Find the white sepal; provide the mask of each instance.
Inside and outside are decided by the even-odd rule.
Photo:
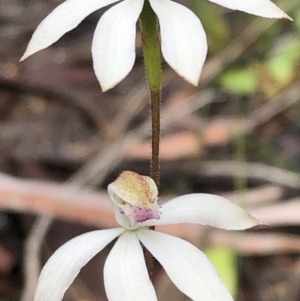
[[[158,16],[160,28],[162,53],[167,63],[182,77],[193,85],[197,86],[202,68],[207,54],[207,44],[205,32],[198,17],[191,11],[182,5],[169,0],[150,0],[150,4],[157,15]]]
[[[49,14],[40,24],[35,31],[21,60],[21,61],[27,58],[31,55],[41,50],[46,48],[51,45],[55,42],[67,32],[73,29],[78,26],[80,22],[84,19],[90,14],[99,9],[103,7],[118,1],[119,0],[84,0],[84,5],[82,0],[67,0],[60,5]]]
[[[114,239],[121,234],[125,230],[122,228],[115,228],[117,229],[100,230],[87,233],[74,238],[58,249],[50,258],[42,270],[38,282],[34,297],[34,301],[61,301],[64,294],[78,274],[81,268],[87,264],[87,262],[99,252]]]
[[[286,18],[290,20],[292,20],[291,18],[272,2],[269,0],[208,0],[210,1],[230,9],[243,11],[247,13],[263,17],[270,18]]]
[[[198,193],[200,194],[191,194],[180,196],[162,205],[161,212],[161,218],[158,220],[153,220],[143,223],[148,226],[153,225],[177,224],[180,223],[194,223],[207,225],[227,230],[242,230],[265,224],[250,215],[243,209],[234,203],[223,197],[215,195]]]
[[[181,239],[165,234],[145,229],[139,229],[137,232],[138,237],[142,243],[161,264],[172,281],[177,287],[181,291],[194,301],[202,301],[206,300],[213,301],[233,301],[232,297],[222,282],[209,261],[201,251],[189,243]]]
[[[145,262],[142,248],[134,231],[127,231],[121,235],[108,256],[104,268],[104,282],[107,295],[109,301],[156,301],[157,300],[154,288],[149,278]]]
[[[92,47],[94,70],[103,91],[111,89],[127,76],[134,64],[135,58],[136,23],[143,6],[143,0],[125,0],[110,9],[103,15],[98,24],[95,32]]]

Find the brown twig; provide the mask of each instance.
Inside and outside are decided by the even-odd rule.
[[[0,208],[4,210],[13,211],[23,213],[43,214],[57,218],[90,225],[106,227],[113,227],[117,225],[112,210],[108,194],[104,191],[95,191],[85,188],[77,189],[63,184],[20,179],[2,174],[0,174]],[[263,203],[276,201],[282,197],[282,190],[276,186],[266,186],[248,190],[245,196],[245,206],[257,208],[257,203]],[[234,193],[230,193],[223,196],[237,202],[238,196]],[[168,201],[172,197],[162,197],[159,198],[161,203]]]
[[[281,186],[296,189],[300,188],[300,176],[294,172],[261,163],[252,163],[246,162],[243,164],[245,172],[245,176],[249,179],[253,179],[271,183],[280,185]],[[235,172],[236,161],[206,161],[204,162],[193,162],[186,165],[187,170],[193,171],[199,175],[200,171],[201,174],[209,177],[222,176],[233,176]]]
[[[104,191],[92,191],[85,188],[78,190],[62,184],[47,183],[34,180],[24,180],[4,175],[0,175],[0,208],[6,210],[12,210],[21,213],[39,213],[47,214],[54,217],[81,223],[108,228],[117,226],[108,196]],[[237,237],[229,233],[213,229],[209,238],[208,243],[213,245],[237,248],[240,253],[248,255],[257,255],[272,254],[290,252],[299,252],[300,248],[300,240],[294,237],[276,234],[262,234],[256,233],[250,234],[241,234]],[[285,202],[287,203],[254,209],[250,209],[250,212],[258,216],[262,215],[271,224],[276,226],[284,224],[289,220],[290,213],[285,214],[285,210],[294,202]],[[158,230],[184,238],[196,244],[197,244],[205,229],[198,225],[190,224],[185,225],[174,225],[158,227]],[[282,192],[275,186],[268,186],[252,189],[245,193],[245,205],[250,208],[253,203],[260,202],[264,203],[279,198]],[[278,211],[284,212],[285,219],[278,223],[272,219],[274,213],[272,208],[278,207]],[[234,200],[239,197],[236,193],[230,193],[223,196]],[[300,201],[295,200],[297,206],[290,209],[296,213],[299,212]],[[33,276],[38,275],[37,270],[33,270],[32,281],[36,280]],[[170,199],[170,197],[162,197],[160,201],[164,202]],[[299,224],[299,219],[293,219],[294,224]],[[268,241],[268,243],[262,243],[262,241]],[[33,265],[33,268],[38,265]]]

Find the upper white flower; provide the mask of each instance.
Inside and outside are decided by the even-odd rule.
[[[262,224],[237,205],[222,197],[206,194],[191,194],[178,197],[162,205],[159,212],[159,206],[157,202],[157,189],[152,179],[126,170],[121,174],[116,181],[109,185],[108,191],[112,201],[117,220],[122,227],[114,229],[93,231],[79,236],[71,240],[58,249],[45,265],[41,273],[36,290],[34,301],[61,301],[65,292],[78,274],[82,267],[115,238],[119,237],[107,258],[104,268],[104,282],[107,295],[109,301],[157,301],[155,290],[149,278],[148,272],[145,264],[141,242],[161,264],[170,278],[181,291],[194,301],[232,301],[232,297],[219,278],[206,256],[197,248],[182,239],[147,229],[148,226],[183,223],[197,223],[229,230],[241,230]]]
[[[136,23],[144,4],[144,0],[124,0],[108,10],[99,21],[94,36],[92,50],[94,69],[103,91],[110,89],[126,77],[133,67],[135,59],[135,49]],[[207,45],[205,32],[197,16],[184,6],[169,0],[149,0],[152,8],[159,19],[162,54],[168,64],[181,76],[191,83],[197,86],[207,52]],[[80,22],[90,14],[103,7],[119,1],[120,0],[66,0],[43,20],[34,33],[26,51],[21,60],[25,59],[38,51],[51,45],[67,32],[77,27]],[[269,0],[209,0],[230,9],[239,10],[256,15],[269,18],[289,18],[285,13]]]

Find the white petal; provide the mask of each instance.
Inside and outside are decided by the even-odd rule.
[[[128,231],[121,235],[111,251],[106,261],[104,268],[104,282],[107,295],[109,301],[157,301],[157,300],[154,288],[149,278],[142,249],[138,239],[134,231]]]
[[[292,20],[291,18],[272,2],[268,0],[208,0],[214,3],[218,4],[230,9],[243,11],[252,14],[263,17],[270,18],[286,18]]]
[[[189,243],[181,239],[165,234],[145,229],[139,229],[137,234],[142,243],[153,255],[161,264],[175,285],[185,294],[194,301],[202,301],[206,300],[213,301],[233,301],[231,296],[218,276],[210,262],[201,251]]]
[[[198,85],[200,75],[207,53],[207,46],[206,35],[198,17],[195,14],[185,7],[172,1],[166,0],[150,0],[150,4],[157,15],[159,19],[161,38],[162,53],[167,63],[181,76],[193,85]]]
[[[55,42],[67,32],[73,29],[78,26],[80,22],[93,12],[103,7],[118,1],[119,0],[84,0],[84,4],[82,0],[67,0],[55,9],[43,20],[37,28],[32,37],[25,53],[21,59],[21,61],[25,59],[31,55],[41,50],[46,48],[51,45]]]
[[[190,194],[178,197],[162,205],[161,212],[161,216],[160,220],[153,220],[143,223],[143,225],[159,225],[185,223],[196,223],[215,227],[228,230],[242,230],[264,224],[250,215],[243,209],[234,203],[222,197],[215,195],[198,193],[200,194]]]
[[[83,266],[93,257],[115,238],[121,234],[124,230],[123,228],[116,228],[118,229],[101,230],[90,232],[79,236],[69,241],[57,250],[48,261],[41,272],[38,282],[35,294],[34,301],[61,301],[65,292],[74,280]]]
[[[94,36],[92,50],[94,66],[94,69],[103,91],[113,88],[117,84],[126,77],[133,67],[135,59],[135,49],[136,23],[143,6],[143,0],[126,0],[121,3],[111,8],[103,15],[98,24]]]

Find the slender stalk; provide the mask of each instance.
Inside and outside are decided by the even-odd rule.
[[[160,96],[161,92],[150,91],[151,99],[151,111],[152,129],[151,134],[152,132],[152,148],[151,169],[151,176],[155,182],[158,188],[160,184],[160,161],[159,157],[160,145]]]
[[[140,23],[142,38],[142,43],[144,59],[145,73],[146,78],[150,95],[151,108],[152,134],[152,147],[151,170],[151,176],[158,187],[160,180],[159,168],[159,164],[160,128],[160,114],[161,92],[161,61],[160,42],[157,29],[157,17],[152,9],[148,0],[145,0],[143,9],[140,18]]]
[[[152,149],[151,164],[151,176],[158,188],[160,183],[160,162],[159,158],[160,142],[160,115],[161,93],[161,61],[160,42],[158,32],[157,30],[158,24],[157,18],[153,10],[150,5],[149,0],[145,0],[143,9],[140,18],[140,23],[142,39],[142,44],[144,59],[145,74],[150,95],[151,111],[151,125],[152,123],[151,132]],[[149,251],[145,250],[145,259],[148,271],[150,275],[152,274],[153,264],[153,259],[152,255]],[[154,231],[156,227],[149,227]]]

